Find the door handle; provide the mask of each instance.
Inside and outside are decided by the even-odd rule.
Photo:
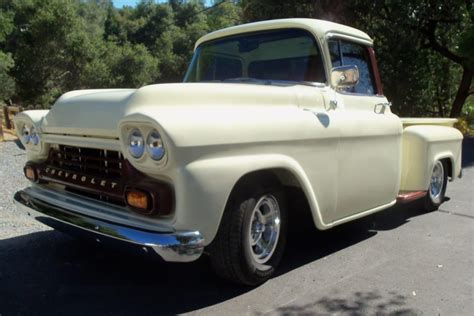
[[[329,102],[329,110],[332,110],[330,109],[335,110],[337,108],[338,104],[338,103],[337,99],[331,99]]]

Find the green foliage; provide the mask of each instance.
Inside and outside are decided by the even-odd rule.
[[[10,50],[15,61],[15,67],[12,72],[17,82],[17,94],[24,103],[46,105],[50,104],[64,91],[74,89],[81,80],[81,75],[87,63],[96,57],[96,48],[98,41],[88,29],[87,21],[78,15],[79,5],[71,1],[49,0],[35,0],[25,1],[19,0],[10,2],[12,12],[14,12],[14,22],[16,26],[7,41],[6,48]]]
[[[12,31],[14,26],[13,23],[13,16],[11,12],[6,11],[2,9],[0,9],[0,44],[4,43],[7,37]]]
[[[463,108],[461,119],[464,121],[468,128],[466,133],[464,134],[469,134],[474,135],[474,97],[472,94],[467,100]]]
[[[0,84],[0,105],[4,99],[5,100],[11,97],[14,93],[15,85],[14,79],[10,76],[9,71],[14,67],[14,61],[9,53],[5,53],[3,50],[3,44],[13,29],[13,18],[11,13],[0,9]]]
[[[472,127],[470,126],[468,120],[464,117],[462,117],[457,120],[459,121],[455,123],[454,127],[458,129],[462,134],[466,136],[468,135],[472,135],[473,131]]]
[[[242,0],[241,3],[243,10],[245,22],[251,22],[263,20],[285,18],[291,17],[300,18],[306,18],[317,17],[316,8],[319,6],[315,3],[320,1],[315,1],[305,0],[296,2],[284,0]]]
[[[101,49],[100,57],[91,61],[85,68],[83,74],[83,80],[88,86],[96,88],[120,88],[139,87],[152,82],[159,76],[158,69],[158,60],[154,58],[145,46],[141,44],[132,44],[128,42],[123,45],[118,45],[117,43],[109,41]]]
[[[448,0],[441,3],[437,1],[427,0],[408,1],[400,0],[385,0],[387,1],[373,2],[367,7],[366,1],[357,1],[353,3],[351,9],[357,18],[354,25],[363,29],[373,36],[381,65],[380,66],[386,94],[394,103],[394,110],[402,115],[425,116],[449,116],[457,93],[461,86],[460,81],[463,69],[466,65],[466,60],[456,53],[455,49],[461,41],[461,34],[470,23],[467,13],[468,9],[464,0]]]
[[[142,1],[134,8],[127,7],[122,9],[114,8],[111,0],[14,0],[0,2],[0,79],[2,83],[0,90],[0,100],[5,100],[13,96],[14,102],[41,107],[49,107],[59,95],[69,90],[88,88],[139,87],[152,83],[181,81],[192,56],[195,40],[212,30],[236,24],[240,21],[240,8],[236,3],[228,1],[217,6],[215,12],[205,7],[204,1],[182,1],[174,0],[167,3],[157,3],[151,0]]]
[[[13,68],[14,62],[10,54],[6,54],[0,51],[0,80],[1,84],[0,89],[0,105],[2,101],[8,99],[14,92],[15,84],[13,78],[9,75],[9,71]]]
[[[222,1],[214,1],[214,5],[219,4],[219,5],[209,12],[207,16],[209,31],[213,31],[227,27],[233,26],[242,23],[242,11],[241,6],[237,6],[234,2],[226,1],[220,4]]]
[[[460,55],[469,60],[468,62],[473,69],[474,67],[474,24],[470,24],[472,25],[466,27],[464,31],[459,35],[459,41],[458,39],[459,44],[457,50]]]

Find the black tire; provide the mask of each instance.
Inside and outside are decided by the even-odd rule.
[[[221,277],[227,280],[244,285],[255,286],[265,282],[273,275],[281,260],[286,242],[287,222],[287,207],[284,193],[281,187],[273,181],[252,178],[254,179],[240,184],[233,193],[228,202],[217,234],[209,249],[210,259],[216,273]],[[273,252],[269,254],[264,263],[258,263],[252,252],[253,246],[249,245],[252,241],[250,224],[253,224],[254,214],[258,202],[269,196],[273,197],[279,207],[279,232]]]
[[[448,176],[447,172],[448,168],[446,162],[441,160],[435,162],[433,169],[427,194],[424,199],[424,205],[425,211],[433,211],[438,209],[443,202],[445,198],[445,194],[447,186]],[[440,191],[434,190],[436,194],[434,194],[432,190],[435,185],[435,181],[433,180],[433,176],[435,175],[437,168],[441,168],[442,172],[442,176],[437,177],[443,181]]]

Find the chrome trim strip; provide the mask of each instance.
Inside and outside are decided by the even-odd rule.
[[[90,148],[103,149],[117,151],[121,152],[121,142],[117,139],[105,138],[87,137],[68,135],[62,135],[43,133],[41,136],[43,141],[47,143],[65,145],[79,147],[86,147]]]
[[[97,235],[97,237],[104,236],[125,242],[151,248],[166,261],[173,262],[188,262],[193,261],[199,258],[203,252],[204,248],[204,239],[200,233],[196,231],[184,231],[172,233],[160,233],[148,231],[117,224],[76,213],[68,209],[48,203],[32,196],[25,191],[18,191],[14,196],[14,201],[18,211],[39,221],[46,225],[53,226],[51,222],[62,223]]]

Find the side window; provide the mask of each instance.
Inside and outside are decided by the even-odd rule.
[[[331,56],[332,66],[335,67],[343,65],[356,65],[359,70],[359,83],[354,87],[347,89],[347,92],[373,95],[376,93],[374,76],[369,53],[367,47],[363,45],[341,40],[329,40],[329,48]]]
[[[332,65],[332,67],[337,67],[342,66],[341,59],[339,43],[339,40],[330,40],[328,43],[329,49]]]

